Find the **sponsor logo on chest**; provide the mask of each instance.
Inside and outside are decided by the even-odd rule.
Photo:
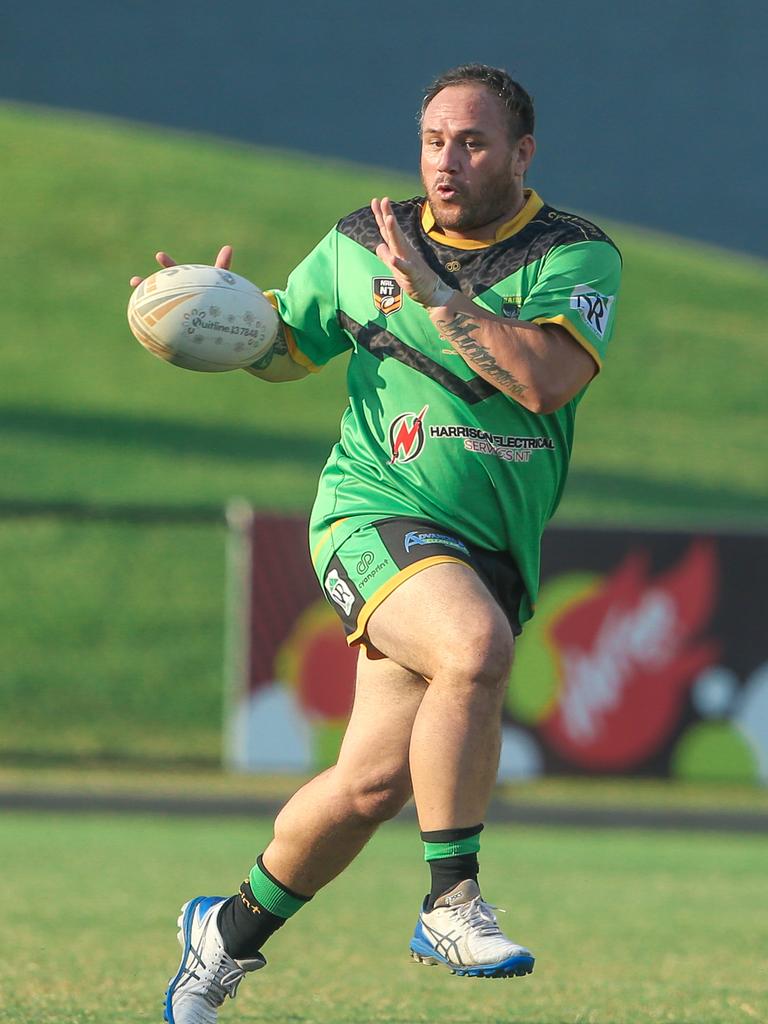
[[[544,436],[526,436],[494,434],[476,427],[456,424],[452,425],[434,425],[429,428],[429,439],[441,440],[462,439],[464,451],[494,457],[506,462],[528,463],[536,453],[554,452],[555,444],[551,438]]]
[[[391,421],[389,428],[390,464],[411,462],[419,456],[424,448],[425,438],[423,422],[429,407],[425,405],[419,413],[407,412],[400,414]]]
[[[540,435],[534,436],[507,435],[495,434],[477,427],[458,424],[444,424],[430,425],[427,431],[423,423],[430,406],[426,405],[419,413],[405,412],[395,417],[390,424],[388,434],[391,465],[411,462],[420,456],[424,449],[428,437],[432,441],[460,440],[466,452],[494,457],[504,462],[527,463],[538,453],[554,453],[555,443],[552,438]]]

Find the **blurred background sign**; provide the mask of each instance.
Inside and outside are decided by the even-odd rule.
[[[511,779],[547,773],[630,774],[669,776],[691,780],[768,781],[768,642],[764,627],[768,573],[768,537],[761,535],[627,530],[554,528],[545,535],[541,587],[536,615],[523,632],[508,688],[500,778]],[[227,763],[244,770],[317,770],[334,762],[353,696],[356,654],[348,648],[334,611],[320,594],[306,551],[306,523],[302,517],[262,516],[239,504],[231,511],[231,698],[226,747]]]

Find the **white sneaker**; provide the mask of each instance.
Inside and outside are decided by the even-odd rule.
[[[234,998],[240,982],[246,973],[260,969],[266,965],[266,959],[260,954],[254,959],[234,960],[225,951],[217,924],[218,913],[226,897],[198,897],[183,905],[178,921],[178,938],[183,950],[179,970],[169,983],[166,993],[164,1020],[170,1024],[215,1024],[218,1010],[227,996]]]
[[[472,880],[465,880],[438,898],[431,912],[421,911],[410,946],[412,958],[427,965],[445,965],[456,975],[496,978],[527,975],[533,972],[534,957],[528,949],[512,942],[501,931],[492,907],[482,899],[477,883]]]

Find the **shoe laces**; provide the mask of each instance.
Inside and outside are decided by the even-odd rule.
[[[503,909],[487,903],[478,896],[467,903],[458,905],[453,908],[466,923],[481,935],[490,937],[495,936],[503,936],[494,911],[495,910],[505,913]]]
[[[245,974],[243,968],[225,954],[218,968],[211,979],[207,990],[204,995],[205,1000],[214,1008],[221,1006],[227,996],[234,998],[240,983]]]

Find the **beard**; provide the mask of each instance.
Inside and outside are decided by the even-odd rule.
[[[482,183],[475,183],[471,189],[447,179],[436,178],[430,188],[422,176],[422,182],[438,228],[465,232],[480,229],[507,215],[511,218],[519,207],[521,198],[516,183],[506,167],[487,177]],[[447,183],[457,190],[452,199],[443,199],[437,189],[437,184]]]

